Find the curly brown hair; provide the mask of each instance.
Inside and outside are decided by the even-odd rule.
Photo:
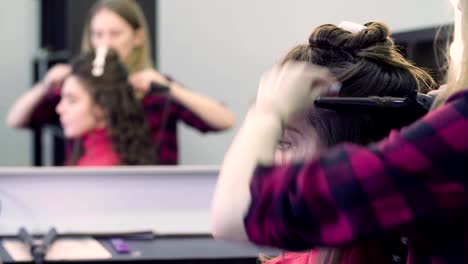
[[[84,54],[76,58],[72,63],[72,70],[71,74],[82,81],[90,96],[92,101],[104,110],[107,126],[107,130],[112,141],[114,150],[119,154],[121,165],[147,165],[156,163],[155,150],[151,138],[150,130],[141,104],[134,95],[133,88],[129,85],[127,80],[128,74],[126,68],[119,60],[117,53],[110,49],[106,56],[103,74],[97,77],[92,74],[94,56],[96,52],[92,51]],[[71,163],[75,164],[82,155],[82,151],[77,150],[72,156]]]

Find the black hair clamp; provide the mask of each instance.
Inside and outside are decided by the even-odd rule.
[[[32,257],[35,264],[41,264],[44,262],[47,252],[49,248],[54,242],[57,238],[58,234],[55,228],[51,228],[48,232],[43,238],[42,240],[36,240],[26,229],[22,227],[19,231],[18,236],[19,239],[29,246]]]

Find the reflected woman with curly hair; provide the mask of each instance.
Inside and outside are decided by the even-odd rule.
[[[105,49],[87,53],[77,58],[71,65],[71,73],[65,80],[60,101],[56,108],[66,138],[76,139],[72,156],[67,165],[88,166],[131,165],[146,165],[155,163],[155,155],[150,135],[150,131],[141,105],[135,96],[132,87],[127,83],[128,76],[125,66],[120,63],[117,53]]]
[[[105,46],[114,49],[130,74],[128,79],[139,102],[142,106],[149,126],[153,143],[156,147],[155,163],[159,165],[177,165],[179,161],[179,153],[178,124],[182,122],[200,133],[215,133],[231,128],[235,121],[234,114],[221,102],[216,99],[193,90],[184,84],[154,69],[151,57],[150,38],[146,19],[143,10],[135,0],[100,0],[95,2],[88,14],[83,31],[81,53],[86,53],[98,47]],[[58,115],[54,112],[59,101],[64,80],[70,73],[72,67],[68,64],[55,64],[35,86],[23,94],[15,101],[6,117],[6,122],[9,127],[16,128],[25,128],[36,130],[50,125],[54,126],[59,124]],[[67,147],[64,153],[65,160],[69,160],[71,153]]]

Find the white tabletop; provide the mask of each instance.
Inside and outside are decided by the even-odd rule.
[[[79,168],[67,167],[54,168],[50,167],[40,168],[0,168],[0,235],[15,235],[22,226],[35,233],[43,233],[53,226],[61,233],[92,233],[123,232],[149,230],[160,233],[210,233],[209,214],[212,194],[218,172],[218,166],[148,166],[145,167]]]

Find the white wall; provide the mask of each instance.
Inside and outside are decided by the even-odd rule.
[[[1,52],[0,63],[0,87],[1,91],[0,102],[0,165],[7,165],[14,166],[29,165],[31,161],[31,136],[30,132],[24,131],[17,131],[7,128],[5,124],[5,117],[8,110],[14,100],[22,93],[31,86],[32,78],[32,61],[33,55],[38,46],[38,34],[39,24],[38,16],[39,0],[16,0],[14,1],[2,1],[0,11],[0,48]]]
[[[193,89],[220,99],[233,109],[237,117],[236,128],[227,133],[214,136],[204,137],[185,127],[180,132],[182,164],[216,164],[222,161],[223,155],[242,119],[250,100],[254,97],[257,83],[261,73],[281,57],[288,49],[296,44],[307,41],[308,36],[314,27],[326,23],[337,23],[344,19],[362,23],[370,21],[383,21],[390,25],[393,32],[426,27],[447,23],[451,21],[451,12],[448,0],[357,0],[353,1],[343,0],[293,0],[289,1],[267,0],[237,0],[233,1],[219,0],[159,0],[158,39],[158,51],[160,70],[169,73]]]

